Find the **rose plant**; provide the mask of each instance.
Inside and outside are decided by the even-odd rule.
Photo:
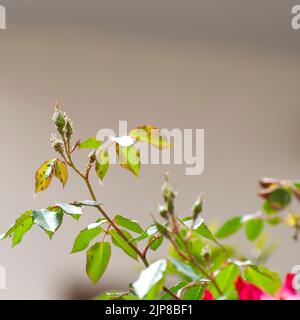
[[[161,135],[158,127],[144,125],[131,130],[128,136],[112,139],[108,142],[100,141],[93,137],[83,141],[72,142],[74,132],[72,120],[56,104],[53,119],[57,133],[51,137],[52,146],[58,157],[45,161],[35,173],[35,192],[39,193],[47,189],[54,178],[58,178],[64,187],[67,182],[70,168],[82,180],[90,195],[90,199],[76,201],[72,203],[55,203],[44,208],[25,211],[5,233],[0,236],[0,240],[11,238],[13,247],[22,241],[24,235],[36,224],[51,238],[59,230],[66,215],[79,221],[86,207],[94,208],[100,215],[99,219],[92,222],[78,234],[74,241],[72,253],[86,251],[86,274],[93,283],[97,283],[109,265],[112,245],[118,247],[131,259],[143,264],[144,268],[134,282],[129,284],[126,292],[109,292],[101,294],[97,299],[117,299],[128,300],[132,299],[221,300],[274,300],[298,300],[300,296],[296,290],[297,276],[288,273],[283,285],[278,274],[263,265],[272,248],[263,246],[263,231],[266,226],[274,227],[280,224],[285,224],[294,230],[293,238],[297,240],[300,228],[300,216],[289,207],[293,200],[300,201],[300,183],[295,181],[285,181],[274,179],[261,179],[260,183],[262,190],[259,194],[263,201],[261,210],[256,213],[232,217],[216,230],[207,224],[203,217],[203,193],[199,196],[192,208],[191,213],[185,216],[178,216],[175,209],[175,199],[177,194],[172,188],[167,174],[162,188],[163,204],[158,206],[159,218],[153,216],[153,222],[149,227],[142,226],[136,221],[120,215],[112,216],[105,210],[103,205],[97,198],[89,176],[93,170],[101,181],[105,178],[110,166],[108,148],[114,143],[120,166],[132,172],[135,176],[139,175],[141,161],[137,143],[149,143],[159,149],[167,148],[172,145]],[[222,240],[244,228],[248,240],[255,244],[260,255],[250,258],[238,252],[235,246],[221,243]],[[169,249],[164,259],[149,262],[148,252],[158,250],[164,241],[169,243]],[[83,149],[90,149],[84,170],[80,170],[73,160],[73,154]],[[168,278],[171,275],[179,280],[172,285],[167,286]]]

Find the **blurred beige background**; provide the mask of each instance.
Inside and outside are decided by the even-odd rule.
[[[42,207],[57,201],[70,201],[88,198],[88,193],[73,173],[63,193],[57,181],[44,193],[33,199],[34,171],[43,161],[54,156],[48,144],[53,129],[51,121],[53,103],[57,98],[76,124],[76,137],[88,138],[104,127],[117,129],[118,120],[128,120],[130,128],[142,123],[151,123],[168,128],[205,128],[205,172],[200,176],[185,176],[182,166],[143,166],[140,180],[116,167],[109,172],[103,188],[94,180],[98,195],[111,213],[123,213],[146,224],[151,222],[149,213],[155,213],[156,204],[160,199],[160,189],[164,171],[170,170],[174,186],[180,191],[177,202],[178,212],[186,213],[201,190],[206,193],[205,218],[211,222],[220,222],[233,215],[250,213],[258,209],[261,202],[256,196],[258,177],[273,176],[280,178],[299,178],[300,166],[299,122],[300,118],[299,84],[300,62],[300,32],[290,29],[291,8],[297,1],[266,0],[180,1],[176,0],[148,1],[119,0],[101,1],[74,1],[0,0],[7,10],[8,29],[0,32],[0,71],[1,198],[0,231],[5,231],[18,214],[28,209]],[[116,249],[108,272],[95,288],[85,276],[85,254],[68,255],[76,234],[97,217],[97,213],[89,209],[86,215],[79,223],[66,218],[62,227],[51,242],[41,230],[34,228],[25,237],[21,245],[11,250],[9,240],[0,244],[0,263],[7,269],[7,290],[0,292],[1,299],[57,299],[87,297],[106,289],[125,288],[127,283],[134,280],[139,267]],[[289,231],[281,227],[270,231],[270,239],[278,244],[278,249],[267,264],[282,274],[300,262],[299,245],[293,242]],[[240,239],[240,248],[247,254],[250,249],[242,233],[230,240]]]

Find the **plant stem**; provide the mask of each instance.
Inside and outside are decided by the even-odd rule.
[[[190,251],[188,244],[186,241],[183,241],[187,251],[188,257],[189,255],[189,260],[197,267],[202,274],[210,280],[220,295],[224,295],[223,294],[220,288],[214,278],[214,276],[209,274],[210,273],[206,271],[204,267],[202,267],[200,263],[198,261]]]
[[[183,244],[186,250],[186,252],[182,252],[182,251],[177,244],[175,240],[175,238],[174,240],[171,234],[169,238],[169,239],[175,249],[177,253],[182,259],[194,264],[197,269],[208,279],[209,279],[216,289],[221,296],[223,294],[220,288],[216,282],[213,275],[209,275],[211,274],[205,270],[191,252],[189,248],[189,246],[188,242],[181,237],[180,233],[177,234]]]
[[[146,258],[148,250],[149,250],[151,246],[161,235],[157,236],[153,237],[154,238],[150,241],[148,243],[144,249],[143,254],[144,257]]]
[[[149,264],[146,258],[140,250],[132,243],[130,241],[114,222],[100,205],[99,204],[96,208],[115,230],[119,235],[136,253],[140,258],[145,266],[148,268]],[[71,155],[67,152],[68,161],[66,161],[70,167],[83,179],[88,189],[92,199],[97,202],[97,199],[94,191],[89,180],[88,176],[83,174],[74,164],[72,160]],[[179,297],[170,290],[164,286],[163,291],[168,294],[173,298],[176,300],[181,300]],[[63,158],[66,160],[65,157]]]
[[[208,283],[204,281],[203,281],[199,283],[195,282],[192,282],[188,284],[179,290],[178,293],[179,296],[182,300],[185,291],[190,288],[195,287],[206,287]]]

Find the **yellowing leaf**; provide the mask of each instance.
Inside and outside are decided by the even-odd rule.
[[[140,126],[130,131],[129,135],[138,141],[146,142],[150,142],[149,139],[149,132],[151,135],[151,130],[153,129],[157,129],[156,127],[152,126]]]
[[[297,225],[299,218],[297,220],[297,216],[292,213],[288,213],[286,220],[285,218],[285,222],[288,226],[293,227],[295,227]]]
[[[109,156],[107,151],[106,150],[102,150],[97,158],[97,159],[95,167],[96,172],[101,181],[104,179],[109,168]]]
[[[127,147],[122,147],[117,144],[116,145],[116,152],[119,158],[119,162],[120,166],[132,172],[134,175],[139,176],[140,165],[141,163],[140,154],[138,150],[134,147],[134,145]]]
[[[161,136],[160,129],[154,126],[148,125],[143,125],[145,126],[140,126],[132,130],[129,134],[130,136],[134,138],[138,141],[147,142],[159,149],[162,149],[171,147],[171,145],[167,140],[165,137]]]
[[[37,171],[35,175],[35,192],[37,193],[46,190],[51,183],[52,181],[53,176],[57,177],[61,182],[64,187],[68,179],[68,173],[67,168],[65,163],[57,159],[50,159],[52,160],[45,161],[42,165]]]
[[[52,160],[45,161],[42,165],[37,171],[35,175],[35,192],[37,193],[46,189],[47,189],[50,184],[52,180],[53,175],[55,166],[57,159],[50,159]]]
[[[68,172],[67,167],[65,163],[59,160],[57,160],[55,165],[55,169],[54,173],[56,177],[60,180],[64,188],[65,184],[66,185],[68,178]]]

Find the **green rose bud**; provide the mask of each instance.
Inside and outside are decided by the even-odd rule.
[[[208,247],[204,247],[202,250],[201,254],[203,258],[206,262],[208,264],[210,263],[211,253],[210,249]]]
[[[54,151],[59,152],[63,152],[64,144],[62,140],[58,139],[57,138],[55,135],[51,135],[53,136],[50,138],[52,149],[53,147]]]
[[[96,162],[96,150],[93,150],[89,155],[89,165],[91,165]]]
[[[192,208],[193,214],[193,220],[196,220],[199,215],[199,213],[200,215],[203,209],[203,204],[204,196],[205,195],[201,194],[195,203],[193,209]]]
[[[68,119],[66,125],[65,129],[66,133],[66,136],[68,140],[70,139],[73,134],[73,124],[70,119]]]
[[[66,118],[65,114],[61,111],[58,104],[56,104],[55,108],[55,112],[53,116],[53,120],[55,124],[57,132],[62,136],[64,135],[66,123]]]
[[[168,211],[165,205],[159,205],[159,212],[162,217],[166,219],[167,217]]]

